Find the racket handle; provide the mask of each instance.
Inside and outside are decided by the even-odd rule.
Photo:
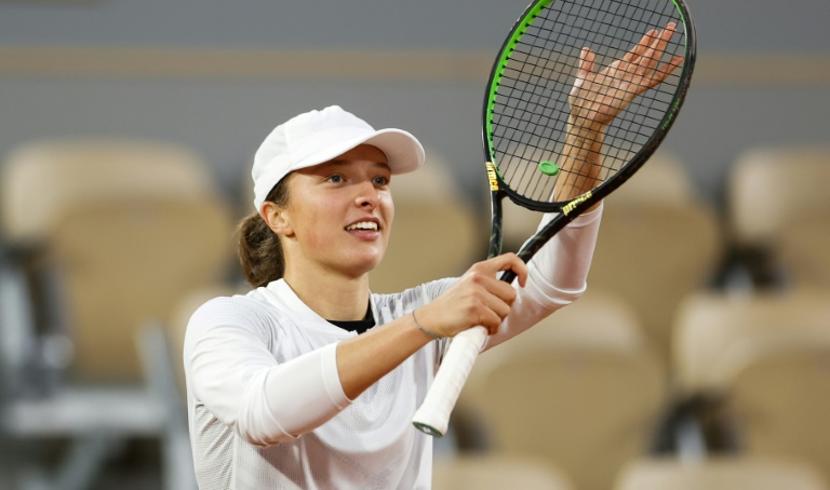
[[[481,326],[468,329],[454,336],[424,401],[413,417],[413,423],[419,430],[433,436],[442,437],[446,433],[450,416],[475,361],[487,338],[487,330]]]

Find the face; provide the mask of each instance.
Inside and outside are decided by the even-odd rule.
[[[386,250],[394,216],[394,207],[389,187],[391,175],[385,154],[374,146],[361,145],[328,162],[293,172],[288,183],[288,204],[282,210],[273,205],[267,213],[272,229],[281,236],[286,256],[287,267],[304,267],[309,261],[318,266],[356,277],[366,273],[379,264]]]

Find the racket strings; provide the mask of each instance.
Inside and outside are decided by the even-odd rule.
[[[662,29],[672,20],[678,25],[677,31],[664,50],[660,62],[684,52],[685,46],[682,20],[671,2],[650,0],[629,1],[613,0],[558,0],[542,10],[516,42],[511,55],[505,62],[495,94],[491,124],[492,151],[502,179],[513,191],[528,199],[540,202],[552,202],[554,189],[595,187],[615,174],[636,154],[654,133],[672,103],[679,81],[677,72],[671,74],[658,86],[638,96],[606,127],[604,143],[575,139],[565,146],[570,105],[569,97],[579,66],[579,53],[584,46],[595,52],[595,70],[601,70],[614,60],[621,59],[650,29]],[[543,162],[559,163],[567,153],[580,155],[591,165],[581,165],[576,168],[562,168],[554,176],[539,172],[538,165]],[[595,84],[609,98],[625,99],[625,94],[614,94],[613,79],[597,80]]]
[[[567,180],[575,176],[578,176],[584,179],[589,177],[580,172],[568,172],[564,174],[564,175]],[[580,40],[592,41],[595,36],[593,32],[592,35],[586,36],[574,36]],[[607,177],[610,173],[606,168],[605,172],[600,173],[600,181]],[[535,180],[536,185],[533,190],[538,190],[540,180]],[[538,46],[538,43],[533,43],[533,46]],[[541,28],[542,32],[547,29]],[[571,187],[566,184],[565,187]],[[527,156],[526,154],[521,156]],[[531,51],[532,54],[532,48]],[[524,64],[527,65],[527,63]]]

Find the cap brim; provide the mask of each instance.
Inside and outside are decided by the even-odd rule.
[[[335,145],[330,145],[323,151],[315,153],[292,165],[292,171],[324,163],[337,157],[362,144],[372,145],[383,151],[387,158],[387,162],[393,174],[400,174],[413,171],[424,165],[425,155],[424,149],[420,142],[409,132],[394,128],[379,129],[373,133],[349,140],[345,140]]]

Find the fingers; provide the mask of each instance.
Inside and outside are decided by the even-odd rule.
[[[630,63],[636,63],[642,56],[652,43],[657,36],[657,30],[653,29],[645,33],[637,45],[624,55],[623,60]]]
[[[515,272],[521,286],[525,285],[527,278],[527,268],[523,261],[514,253],[508,253],[474,264],[467,275],[468,280],[475,285],[473,296],[475,307],[476,323],[487,328],[490,334],[496,333],[503,319],[509,314],[511,306],[515,300],[517,295],[515,288],[511,285],[498,279],[495,275],[500,271],[511,270]]]
[[[491,330],[499,329],[498,328],[503,320],[510,312],[510,305],[495,295],[488,293],[484,293],[480,298],[484,307],[482,310],[483,316],[480,324],[485,326]],[[496,316],[490,316],[491,313]]]
[[[514,253],[506,253],[478,263],[474,265],[471,269],[475,269],[484,273],[490,276],[495,276],[496,272],[511,270],[516,274],[519,281],[520,286],[524,288],[527,277],[527,265]]]
[[[594,72],[594,68],[595,54],[587,47],[583,47],[580,53],[580,61],[577,76],[578,79],[585,79],[590,74]]]
[[[675,56],[667,63],[665,63],[659,67],[649,81],[647,86],[653,87],[663,82],[667,76],[673,72],[684,62],[684,56]]]
[[[668,43],[674,34],[676,25],[673,21],[667,24],[665,29],[659,32],[659,36],[655,34],[648,48],[644,52],[641,58],[636,62],[639,64],[645,69],[650,69],[657,65],[663,54]]]
[[[482,274],[476,277],[476,281],[490,293],[508,305],[512,305],[517,295],[516,290],[513,286],[505,282],[494,277]]]

